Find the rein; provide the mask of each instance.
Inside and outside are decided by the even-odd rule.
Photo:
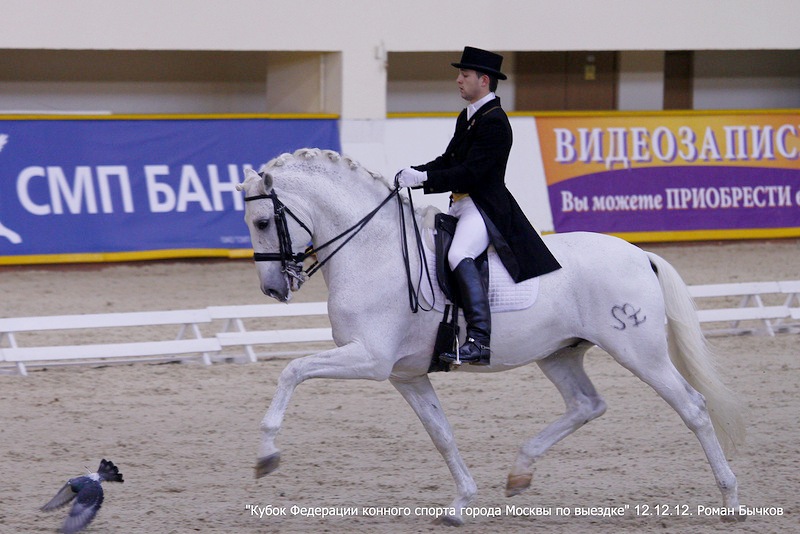
[[[413,217],[414,209],[410,187],[408,196],[410,211],[411,212],[417,251],[420,262],[420,267],[419,276],[417,282],[417,289],[414,291],[414,284],[411,277],[410,264],[410,259],[407,234],[405,228],[405,213],[403,209],[402,202],[398,202],[400,225],[402,230],[403,252],[404,265],[406,273],[409,302],[412,313],[416,313],[420,308],[424,311],[429,311],[433,310],[435,302],[435,293],[433,290],[433,282],[428,267],[424,246],[419,228],[415,217]],[[431,291],[432,301],[430,308],[422,308],[419,296],[422,286],[422,281],[423,268]],[[395,176],[396,185],[400,173]],[[400,188],[398,184],[395,191],[399,191]]]
[[[380,204],[352,226],[320,246],[309,246],[303,253],[294,253],[290,234],[288,230],[287,214],[299,224],[302,229],[312,237],[312,232],[278,197],[274,189],[269,193],[244,197],[245,202],[266,199],[272,200],[279,243],[279,252],[269,253],[254,252],[254,261],[280,261],[284,273],[301,283],[312,276],[349,242],[391,199],[397,195],[403,239],[403,255],[409,294],[409,302],[412,312],[416,313],[421,307],[419,297],[419,289],[415,290],[411,276],[407,237],[405,229],[405,216],[401,200],[399,196],[400,187],[396,186]],[[421,284],[423,267],[432,288],[432,282],[425,258],[424,246],[416,220],[412,216],[418,253],[421,259],[418,283]],[[305,259],[343,239],[343,241],[322,261],[317,260],[304,271],[303,264]],[[413,204],[409,196],[409,203],[413,215]]]

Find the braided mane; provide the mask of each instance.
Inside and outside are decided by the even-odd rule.
[[[336,164],[342,165],[351,171],[357,173],[361,170],[372,178],[381,182],[387,187],[392,189],[393,187],[381,174],[370,170],[360,165],[360,163],[349,157],[332,150],[326,150],[315,148],[303,148],[297,150],[293,153],[284,153],[270,161],[262,167],[262,171],[269,172],[270,170],[286,166],[296,162],[317,162]]]
[[[301,148],[292,153],[284,153],[274,158],[260,168],[260,172],[265,173],[294,165],[315,167],[322,172],[327,168],[338,166],[359,178],[371,178],[377,183],[389,190],[394,190],[394,184],[389,182],[382,174],[369,170],[353,159],[335,151],[316,148]],[[245,181],[237,186],[237,190],[250,190],[251,186],[256,187],[255,191],[263,190],[263,182],[259,176],[250,175]],[[408,198],[402,194],[397,196],[404,204],[408,204]]]

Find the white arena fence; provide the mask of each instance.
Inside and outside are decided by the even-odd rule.
[[[307,303],[224,306],[213,306],[204,309],[4,318],[0,318],[0,372],[27,375],[28,366],[46,367],[68,364],[104,364],[140,361],[199,361],[207,365],[217,361],[255,362],[260,358],[290,357],[317,352],[334,346],[325,302]],[[786,281],[714,284],[689,286],[690,291],[698,305],[698,317],[707,336],[723,335],[800,333],[800,280]],[[113,340],[115,334],[123,334],[124,341]],[[172,339],[153,340],[159,336]]]

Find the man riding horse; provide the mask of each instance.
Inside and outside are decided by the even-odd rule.
[[[467,340],[457,354],[448,351],[439,356],[442,361],[451,362],[458,360],[475,365],[489,365],[491,322],[488,295],[475,260],[492,244],[515,283],[557,270],[561,267],[534,229],[505,185],[504,177],[512,142],[512,128],[495,92],[498,82],[508,77],[500,71],[503,56],[473,47],[465,47],[460,62],[451,65],[459,69],[457,81],[461,97],[469,103],[457,118],[455,132],[444,153],[433,161],[401,170],[398,176],[398,185],[402,187],[422,187],[425,193],[451,192],[450,215],[457,217],[458,221],[447,261],[456,278],[467,327]]]

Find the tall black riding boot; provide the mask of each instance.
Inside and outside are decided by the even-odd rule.
[[[459,286],[462,307],[467,324],[467,338],[458,355],[461,362],[477,365],[490,365],[490,341],[491,323],[489,301],[487,292],[483,285],[479,271],[472,258],[464,258],[453,271]],[[457,360],[455,352],[448,352],[440,355],[440,360],[451,363]]]

